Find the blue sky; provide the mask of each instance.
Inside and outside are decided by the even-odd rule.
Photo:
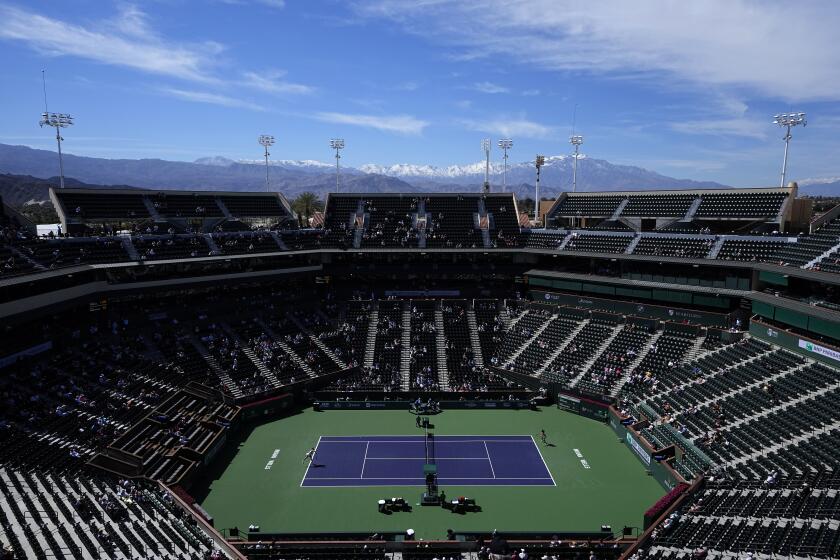
[[[256,136],[266,132],[278,138],[272,158],[330,160],[329,137],[345,137],[344,165],[407,163],[442,165],[479,161],[481,138],[513,137],[512,161],[527,161],[537,152],[552,155],[569,153],[568,137],[577,105],[577,131],[585,136],[584,154],[616,163],[638,165],[673,176],[716,181],[738,186],[776,185],[783,151],[782,132],[771,123],[774,112],[807,111],[810,124],[794,131],[789,172],[791,178],[840,176],[840,54],[835,33],[840,23],[840,2],[816,0],[804,3],[714,0],[692,3],[674,0],[571,2],[556,0],[372,0],[368,1],[226,0],[158,0],[134,3],[87,0],[0,2],[1,142],[54,149],[54,139],[36,124],[43,107],[40,70],[46,68],[50,110],[73,113],[77,124],[65,134],[65,151],[89,156],[191,160],[205,156],[256,159],[262,155]]]

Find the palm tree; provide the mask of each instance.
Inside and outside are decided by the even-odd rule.
[[[293,210],[300,216],[304,216],[306,220],[307,225],[309,220],[314,212],[323,210],[324,204],[315,193],[307,191],[297,196],[292,203]]]

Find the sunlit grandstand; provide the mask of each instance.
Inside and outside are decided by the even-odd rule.
[[[831,558],[840,555],[840,298],[840,206],[820,211],[791,184],[786,188],[565,193],[543,206],[538,222],[524,218],[513,193],[331,193],[319,218],[306,219],[279,193],[51,188],[61,228],[41,237],[23,215],[4,205],[0,279],[2,426],[0,534],[8,558],[191,558],[282,559],[305,558],[486,558],[490,554],[526,554],[533,558]]]

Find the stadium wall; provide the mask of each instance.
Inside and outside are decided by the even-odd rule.
[[[840,367],[840,348],[825,342],[821,342],[783,329],[777,326],[754,319],[750,322],[749,330],[750,334],[773,345],[781,347],[806,357],[826,364],[833,367]]]
[[[693,323],[716,327],[728,327],[731,321],[731,313],[716,313],[678,307],[671,307],[593,297],[586,295],[575,295],[532,288],[531,292],[534,302],[558,305],[564,305],[595,310],[604,310],[618,314],[674,321],[689,321]],[[651,299],[658,301],[675,301],[679,299],[681,303],[707,306],[711,300],[725,300],[728,307],[729,297],[719,298],[669,290],[631,289],[610,286],[590,285],[589,291],[598,286],[598,293],[638,298]],[[532,286],[539,279],[531,279]]]
[[[665,488],[669,490],[673,489],[678,483],[683,481],[666,463],[657,461],[654,457],[655,451],[628,426],[622,424],[621,418],[614,408],[610,408],[608,424],[616,434],[621,442],[628,447],[628,451],[638,458],[648,472]]]

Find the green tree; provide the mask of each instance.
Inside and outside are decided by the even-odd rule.
[[[313,214],[318,211],[323,211],[324,207],[324,204],[316,194],[308,191],[306,191],[297,196],[292,203],[292,208],[300,217],[304,217],[307,223]]]
[[[529,214],[529,215],[533,214],[534,206],[534,200],[529,197],[523,199],[519,199],[517,205],[520,212],[524,212]]]

